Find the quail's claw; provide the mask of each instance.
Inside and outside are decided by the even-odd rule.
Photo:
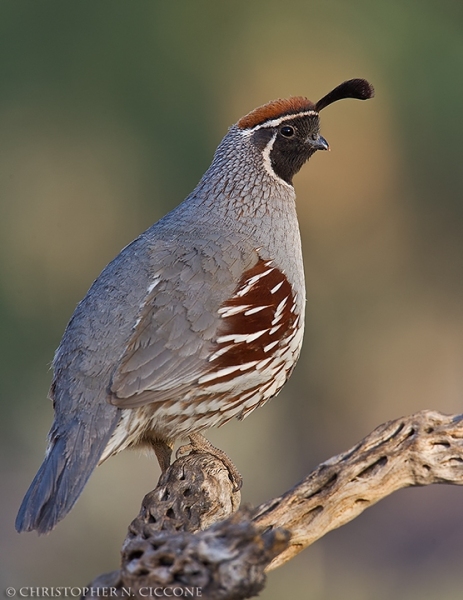
[[[190,443],[179,447],[176,453],[176,458],[179,458],[190,452],[202,452],[210,454],[222,461],[228,470],[230,479],[233,484],[233,492],[236,493],[242,488],[243,481],[242,477],[238,470],[226,453],[212,444],[201,433],[198,433],[189,435]]]

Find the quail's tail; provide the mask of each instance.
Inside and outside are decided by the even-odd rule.
[[[37,530],[40,535],[52,530],[60,520],[64,518],[76,502],[91,474],[96,466],[109,438],[117,423],[116,419],[113,427],[106,431],[106,435],[99,439],[83,440],[82,425],[76,426],[76,430],[62,437],[58,434],[53,435],[43,463],[31,484],[23,500],[17,516],[15,525],[18,532]]]

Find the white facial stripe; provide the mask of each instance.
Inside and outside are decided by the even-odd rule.
[[[260,128],[264,128],[275,127],[286,121],[305,116],[311,116],[318,115],[317,111],[312,110],[306,111],[298,113],[289,114],[260,124],[249,130],[249,131],[253,132]]]
[[[275,132],[270,141],[269,141],[262,154],[263,156],[263,161],[264,167],[268,174],[282,184],[293,189],[293,187],[277,175],[273,169],[271,162],[270,155],[272,149],[277,136],[277,132]]]
[[[276,119],[273,119],[260,124],[252,128],[243,129],[239,129],[238,133],[244,137],[248,137],[257,130],[259,129],[275,127],[284,122],[296,118],[304,116],[314,116],[319,114],[317,111],[311,110],[307,111],[285,115]]]

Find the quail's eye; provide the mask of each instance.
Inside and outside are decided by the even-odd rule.
[[[295,131],[293,127],[291,126],[284,126],[280,129],[280,133],[285,137],[292,137],[295,133]]]

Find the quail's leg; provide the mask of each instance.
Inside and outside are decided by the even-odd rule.
[[[170,464],[171,457],[173,449],[173,442],[168,442],[161,440],[156,440],[152,442],[152,445],[160,466],[162,474],[169,468]]]
[[[191,451],[200,451],[211,454],[223,462],[229,471],[229,475],[234,487],[234,493],[241,489],[243,481],[242,477],[238,470],[226,453],[212,444],[201,433],[189,434],[190,444],[181,446],[177,451],[176,458]]]

